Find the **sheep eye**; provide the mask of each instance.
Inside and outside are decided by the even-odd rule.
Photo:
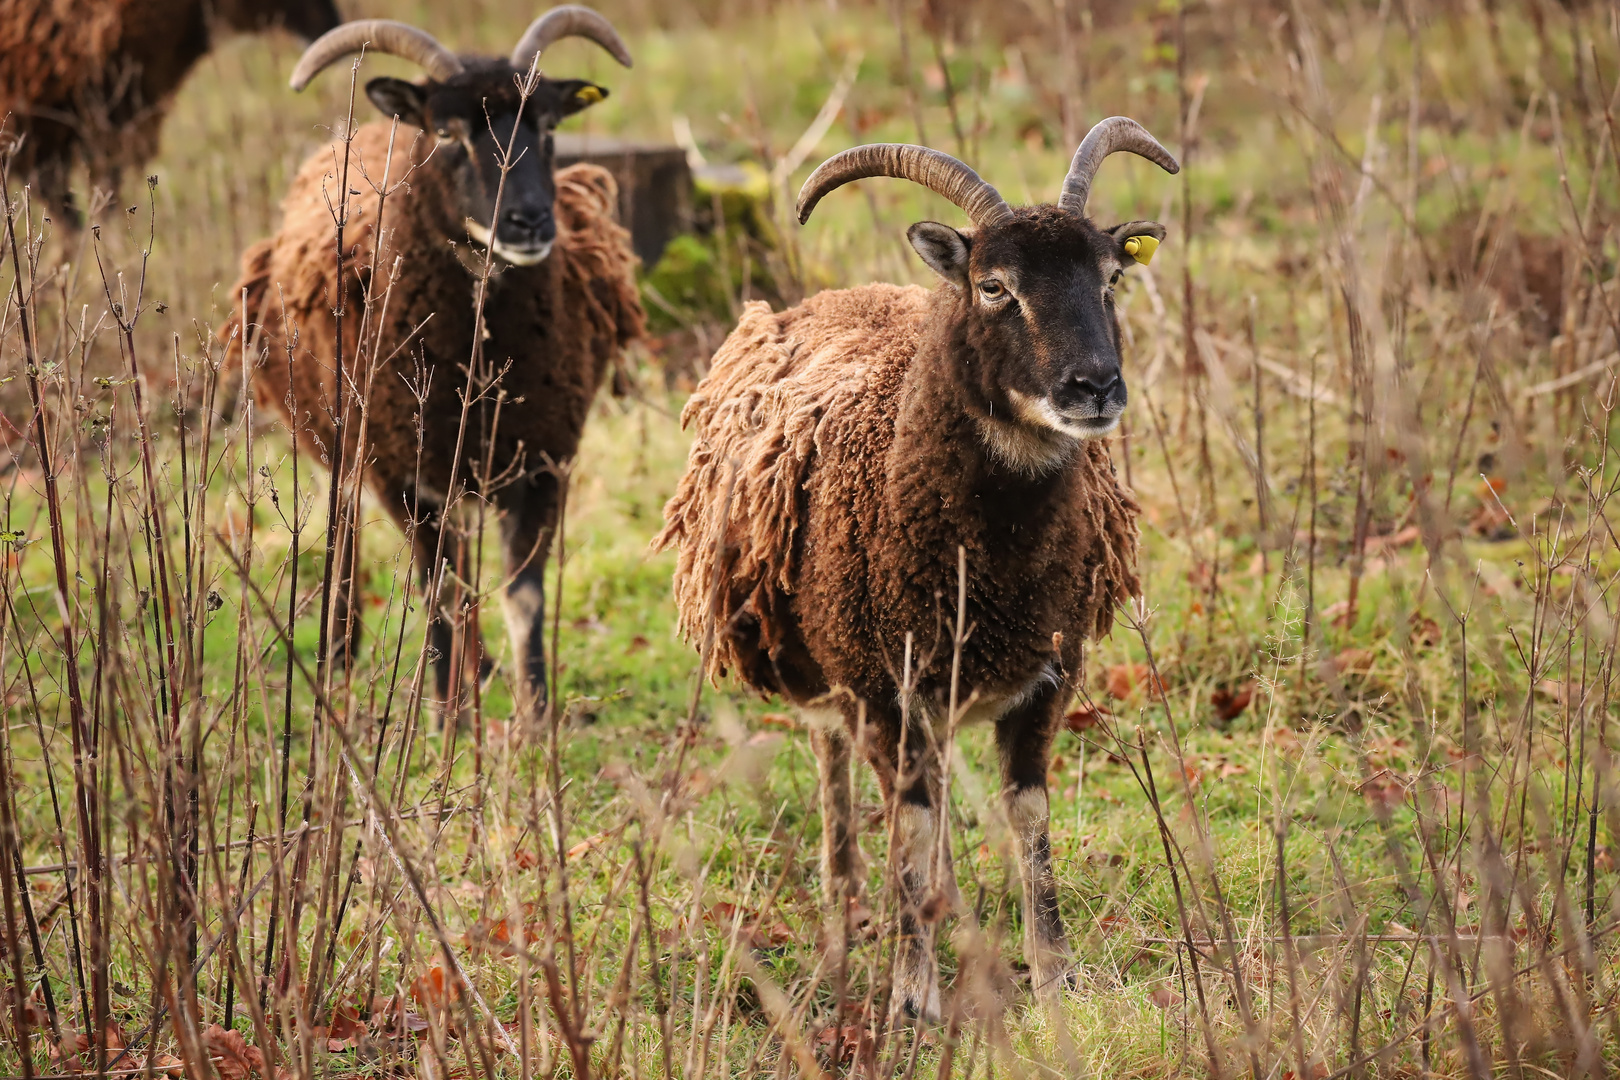
[[[448,129],[441,127],[436,130],[436,136],[442,140],[447,140],[451,138],[451,134]]]
[[[1117,284],[1121,277],[1122,272],[1119,268],[1113,271],[1109,281],[1110,286]]]
[[[997,281],[993,279],[986,279],[980,283],[980,290],[982,295],[987,299],[997,299],[1003,296],[1005,291],[1004,287]]]

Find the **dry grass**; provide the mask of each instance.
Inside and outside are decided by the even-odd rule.
[[[679,112],[712,158],[778,163],[859,51],[843,117],[796,175],[852,140],[922,139],[967,158],[1012,199],[1050,199],[1084,124],[1110,112],[1138,116],[1184,158],[1182,178],[1116,159],[1099,178],[1098,216],[1159,217],[1172,237],[1124,300],[1132,406],[1115,457],[1147,509],[1143,601],[1094,652],[1051,778],[1060,899],[1082,966],[1077,990],[1048,1010],[1019,985],[1017,888],[982,731],[962,734],[951,788],[963,911],[941,937],[949,1023],[929,1030],[885,1023],[893,925],[881,828],[866,829],[872,916],[847,953],[830,947],[816,897],[814,765],[777,707],[696,684],[697,656],[674,638],[668,561],[644,553],[685,455],[656,349],[640,354],[635,395],[600,401],[572,480],[552,584],[559,707],[541,717],[515,716],[502,674],[461,702],[467,724],[441,731],[421,693],[427,639],[401,536],[357,495],[365,644],[348,672],[318,663],[329,479],[248,414],[180,406],[217,397],[220,324],[239,251],[273,226],[277,197],[302,156],[345,118],[341,78],[297,98],[282,87],[296,50],[285,40],[233,41],[208,60],[177,103],[155,173],[77,240],[54,234],[13,180],[0,266],[0,426],[5,514],[0,571],[0,959],[6,971],[0,1073],[476,1076],[1032,1075],[1325,1077],[1601,1075],[1620,1065],[1616,785],[1608,726],[1620,623],[1613,408],[1617,390],[1620,29],[1612,6],[1390,0],[1378,5],[875,5],[608,5],[639,59],[587,124],[661,139]],[[863,279],[925,280],[901,237],[910,220],[950,214],[919,188],[875,182],[827,201],[809,229],[786,226],[770,269],[784,294]],[[460,47],[497,47],[534,14],[508,0],[402,7],[355,10],[416,20]],[[488,561],[465,593],[497,643]],[[547,66],[591,76],[600,59],[570,44]],[[466,504],[466,540],[493,524]]]

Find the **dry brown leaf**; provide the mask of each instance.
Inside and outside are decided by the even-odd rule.
[[[286,1080],[289,1074],[284,1069],[276,1068],[273,1078],[268,1072],[264,1055],[260,1049],[247,1043],[246,1039],[238,1032],[226,1029],[216,1024],[204,1029],[201,1040],[209,1054],[211,1064],[221,1080]]]
[[[1163,682],[1154,676],[1152,668],[1144,663],[1112,665],[1106,671],[1106,691],[1112,697],[1118,699],[1129,698],[1135,689],[1141,686],[1150,697],[1158,698],[1163,692]]]
[[[1296,733],[1289,726],[1280,726],[1270,729],[1267,733],[1265,739],[1281,753],[1294,754],[1299,753],[1302,749],[1302,744]]]
[[[571,862],[580,858],[589,852],[601,846],[612,835],[612,830],[600,832],[573,845],[566,853],[567,860]]]
[[[1366,648],[1355,647],[1343,650],[1334,656],[1334,665],[1339,674],[1367,674],[1373,666],[1375,655],[1373,651]]]
[[[737,922],[740,908],[728,901],[721,901],[710,907],[705,913],[706,920],[717,926],[728,938],[734,926],[738,926],[739,940],[743,942],[752,950],[762,950],[781,947],[792,943],[795,939],[793,932],[779,916],[772,916],[768,919],[762,914],[743,911],[740,927]]]
[[[411,997],[423,1009],[441,1007],[458,999],[460,994],[459,984],[447,979],[442,967],[436,966],[412,983],[410,990]]]
[[[1256,686],[1255,682],[1251,681],[1236,689],[1222,687],[1214,690],[1211,695],[1211,703],[1219,719],[1223,721],[1231,721],[1244,712],[1250,706]]]
[[[1065,728],[1077,734],[1082,733],[1106,721],[1113,719],[1112,715],[1094,704],[1086,704],[1068,713],[1064,719]]]
[[[1153,990],[1149,995],[1149,999],[1154,1005],[1162,1010],[1168,1011],[1179,1006],[1182,1000],[1181,996],[1165,985],[1161,985]]]

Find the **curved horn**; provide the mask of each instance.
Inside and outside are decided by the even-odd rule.
[[[1128,151],[1148,159],[1173,175],[1181,170],[1179,163],[1142,125],[1129,118],[1117,116],[1100,121],[1088,132],[1074,155],[1058,201],[1059,207],[1073,214],[1084,215],[1092,181],[1103,160],[1113,152]]]
[[[533,21],[511,53],[510,60],[514,67],[526,72],[540,54],[554,42],[567,37],[583,37],[599,45],[624,67],[631,68],[633,61],[627,46],[607,18],[592,9],[578,5],[564,5],[552,9]]]
[[[822,163],[804,184],[796,204],[799,223],[806,222],[812,210],[827,193],[844,184],[867,177],[884,176],[910,180],[924,186],[948,199],[964,211],[976,226],[993,225],[1012,218],[1012,211],[1000,194],[964,163],[944,153],[913,144],[868,144],[847,149]]]
[[[442,82],[464,70],[461,61],[430,34],[413,26],[392,20],[372,19],[345,23],[324,34],[307,48],[291,76],[290,86],[299,92],[322,70],[338,60],[365,49],[401,57],[417,64],[434,80]]]

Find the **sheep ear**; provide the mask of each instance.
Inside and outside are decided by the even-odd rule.
[[[1150,262],[1160,243],[1165,237],[1167,231],[1163,225],[1150,221],[1132,221],[1110,228],[1107,232],[1114,242],[1121,261],[1128,258],[1145,265]]]
[[[927,221],[914,224],[907,230],[908,239],[921,258],[944,279],[958,288],[967,288],[970,251],[970,244],[968,236],[953,228],[936,222]]]
[[[369,81],[366,86],[367,96],[385,116],[398,117],[402,122],[427,130],[428,126],[425,115],[426,107],[426,88],[404,80],[390,77],[378,77]]]
[[[564,117],[572,115],[605,99],[610,94],[606,88],[583,80],[560,80],[555,84],[559,97],[558,117]]]

